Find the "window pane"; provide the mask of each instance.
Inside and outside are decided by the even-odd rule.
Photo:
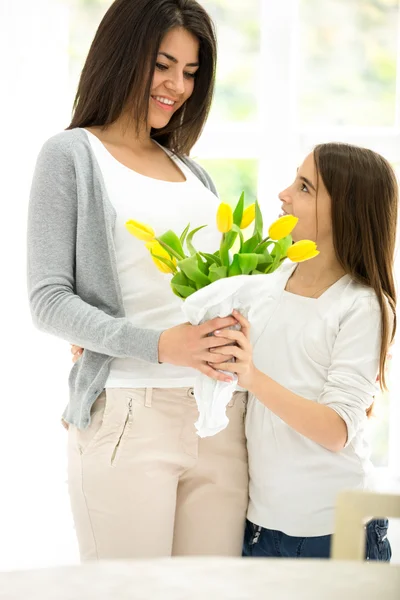
[[[301,125],[393,126],[395,122],[396,76],[396,56],[399,33],[399,0],[328,0],[324,2],[317,0],[300,0],[299,116]]]
[[[219,196],[221,200],[235,206],[242,192],[245,191],[245,205],[255,202],[257,192],[258,170],[258,161],[249,159],[235,160],[222,159],[206,160],[198,159],[198,162],[205,168],[212,178],[217,188]]]
[[[212,17],[216,25],[218,38],[218,60],[216,93],[210,117],[210,122],[233,121],[254,121],[257,117],[257,84],[259,64],[260,40],[260,0],[246,0],[245,9],[242,2],[229,0],[202,0],[201,3]]]
[[[64,0],[70,11],[70,21],[69,25],[70,43],[69,50],[70,94],[73,99],[76,92],[79,79],[85,60],[96,31],[105,13],[111,5],[113,0]]]

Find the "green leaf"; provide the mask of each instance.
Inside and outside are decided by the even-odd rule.
[[[175,257],[177,253],[179,259],[185,258],[185,254],[182,247],[180,240],[176,234],[171,230],[169,230],[158,238],[157,239],[160,243],[162,242],[167,245],[175,252]]]
[[[197,250],[194,247],[192,243],[193,238],[196,233],[207,226],[208,225],[204,225],[199,227],[198,227],[193,230],[187,235],[186,244],[187,247],[191,256],[197,254]]]
[[[177,284],[172,284],[171,282],[171,286],[174,292],[176,291],[178,296],[182,298],[186,298],[195,293],[196,289],[190,287]]]
[[[211,264],[216,264],[219,266],[221,266],[221,262],[219,258],[220,257],[215,254],[218,254],[219,256],[219,252],[214,254],[210,254],[201,252],[199,254],[206,260],[209,266],[213,265]]]
[[[177,273],[173,276],[171,280],[171,284],[176,284],[190,287],[190,283],[189,280],[183,272],[179,271],[177,271]]]
[[[272,262],[273,264],[274,258],[267,252],[269,251],[265,251],[263,254],[259,255],[259,260],[258,265],[263,264],[270,265]]]
[[[275,248],[275,242],[268,239],[264,241],[263,241],[256,247],[254,251],[259,254],[263,254],[269,247],[269,246],[273,245]]]
[[[242,220],[244,209],[244,204],[245,192],[243,191],[237,204],[233,213],[233,221],[236,226],[240,228],[240,227]]]
[[[229,277],[238,275],[242,274],[239,261],[239,255],[235,253],[232,263],[229,267],[228,274]]]
[[[213,282],[227,277],[228,273],[228,268],[225,266],[219,266],[215,264],[211,265],[209,273],[209,278],[211,282]]]
[[[244,237],[242,231],[238,225],[233,224],[232,229],[232,231],[237,233],[239,235],[240,239],[240,248],[239,253],[240,251],[241,253],[244,242]]]
[[[254,253],[252,254],[248,254],[238,254],[238,258],[240,269],[243,274],[250,274],[253,270],[257,268],[259,257],[260,256]]]
[[[275,271],[280,265],[282,256],[282,252],[281,247],[280,247],[278,242],[277,242],[272,253],[271,254],[273,257],[273,261],[269,266],[266,271],[266,273],[271,273]]]
[[[183,271],[186,276],[197,285],[201,287],[207,286],[210,282],[209,278],[203,273],[199,270],[197,259],[196,255],[185,259],[178,262],[178,266],[181,271]]]
[[[165,250],[169,253],[171,257],[175,257],[178,260],[182,260],[182,257],[176,252],[167,244],[159,238],[155,238]]]
[[[173,285],[171,285],[171,289],[174,294],[175,295],[181,299],[184,299],[184,297],[177,291]]]
[[[254,236],[257,232],[260,236],[260,239],[264,238],[263,237],[263,220],[262,215],[258,201],[259,200],[256,200],[255,205],[255,221],[253,234]]]
[[[287,251],[291,246],[293,242],[292,237],[293,236],[289,235],[276,242],[278,243],[282,253],[282,256],[286,256]]]
[[[232,229],[232,230],[225,234],[224,235],[224,244],[227,251],[232,247],[236,239],[237,235],[237,231],[233,231],[233,227]],[[234,227],[235,225],[232,226]]]
[[[152,256],[169,267],[172,271],[174,274],[177,270],[176,266],[173,262],[166,258],[152,253]]]
[[[182,246],[183,247],[186,237],[190,227],[190,222],[182,233],[180,237],[180,241]]]
[[[251,253],[256,250],[256,249],[258,245],[261,241],[261,239],[258,233],[254,235],[246,241],[244,243],[241,250],[244,253]]]
[[[207,263],[203,261],[201,256],[200,253],[197,253],[196,255],[198,267],[199,267],[199,270],[207,276],[209,271],[208,263]]]
[[[227,240],[227,234],[223,234],[222,236],[219,253],[222,265],[225,266],[229,267],[229,250]]]

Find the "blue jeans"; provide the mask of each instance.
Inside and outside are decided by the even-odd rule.
[[[256,525],[247,520],[246,525],[243,552],[243,557],[275,557],[298,558],[330,558],[331,535],[312,537],[294,537],[275,530],[266,529]],[[391,557],[391,547],[387,537],[388,525],[388,519],[371,520],[366,526],[366,551],[365,556],[366,560],[375,560],[389,562]]]

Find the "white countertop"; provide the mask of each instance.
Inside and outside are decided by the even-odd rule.
[[[268,598],[272,600],[398,600],[400,596],[400,567],[381,563],[366,562],[362,563],[321,560],[198,558],[176,558],[128,562],[107,562],[29,571],[16,571],[0,574],[0,600],[201,600],[243,600]]]

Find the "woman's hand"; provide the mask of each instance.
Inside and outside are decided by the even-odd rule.
[[[224,329],[237,324],[236,318],[231,317],[213,319],[199,326],[194,326],[187,323],[168,329],[161,334],[159,342],[159,361],[181,366],[186,366],[197,369],[211,378],[223,381],[232,381],[229,376],[220,373],[207,363],[211,361],[226,361],[234,355],[230,352],[225,352],[221,354],[215,351],[218,347],[231,344],[230,340],[223,336],[215,337],[211,335],[215,329]],[[76,345],[71,345],[72,360],[75,364],[82,355],[84,349]],[[209,349],[213,349],[214,353],[212,355]]]
[[[212,360],[212,366],[216,369],[236,373],[238,377],[238,382],[241,387],[250,390],[254,380],[256,369],[253,363],[252,354],[252,347],[250,341],[250,322],[237,311],[233,311],[233,315],[241,327],[241,331],[233,330],[215,331],[214,335],[218,338],[228,339],[232,345],[216,349],[210,349],[213,354],[218,353],[218,355],[225,355],[224,362]],[[235,362],[226,362],[231,355],[235,358]]]
[[[76,363],[82,355],[84,350],[83,348],[75,345],[71,345],[72,361],[74,363]]]
[[[161,334],[159,341],[159,361],[163,363],[169,363],[174,365],[191,367],[214,379],[227,382],[231,382],[231,377],[219,372],[208,363],[212,362],[221,362],[226,360],[234,354],[230,350],[219,353],[220,347],[232,343],[225,333],[229,332],[226,328],[237,324],[237,319],[230,317],[213,319],[201,325],[195,326],[187,323],[168,329]],[[211,335],[217,329],[225,331],[217,338]],[[211,347],[214,353],[210,352]]]

